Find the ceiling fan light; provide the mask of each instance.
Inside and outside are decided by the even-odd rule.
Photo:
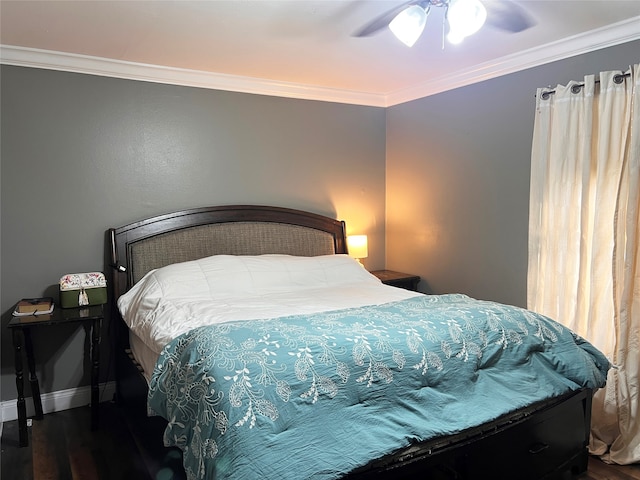
[[[448,34],[447,33],[447,38],[448,42],[455,45],[460,44],[464,40],[465,36],[450,30]]]
[[[483,4],[478,0],[452,0],[448,8],[447,14],[447,18],[449,25],[449,33],[447,37],[451,43],[459,43],[466,37],[475,33],[482,27],[486,20],[487,12]]]
[[[428,11],[417,5],[412,5],[398,14],[389,24],[389,28],[397,38],[409,47],[413,46],[422,33],[425,27],[428,14]]]

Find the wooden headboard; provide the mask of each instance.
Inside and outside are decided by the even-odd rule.
[[[151,270],[170,264],[192,260],[218,254],[239,255],[284,254],[300,256],[312,256],[347,253],[345,226],[344,222],[317,214],[286,208],[266,206],[232,205],[197,208],[156,216],[121,227],[108,229],[109,254],[111,265],[114,269],[111,281],[115,300]]]

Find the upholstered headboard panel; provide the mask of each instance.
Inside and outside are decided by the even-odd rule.
[[[137,282],[149,271],[170,264],[193,260],[214,255],[243,255],[284,254],[300,256],[313,256],[335,254],[334,238],[330,233],[307,227],[279,223],[238,222],[213,224],[178,230],[138,241],[130,245],[129,253],[131,258],[132,278],[133,283]]]

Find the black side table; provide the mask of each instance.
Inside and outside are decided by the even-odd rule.
[[[369,272],[377,277],[385,284],[402,288],[409,290],[416,291],[420,280],[420,276],[389,270],[378,270]]]
[[[67,323],[79,322],[87,324],[90,328],[91,342],[90,352],[91,364],[91,430],[97,429],[99,418],[98,414],[99,410],[99,346],[101,339],[101,324],[104,317],[103,305],[78,308],[63,309],[56,305],[52,313],[43,315],[13,316],[8,325],[12,332],[15,355],[15,367],[18,398],[17,402],[19,433],[19,442],[21,447],[28,445],[26,409],[24,394],[23,357],[22,353],[23,341],[26,353],[29,376],[35,412],[35,419],[42,419],[43,413],[39,384],[35,369],[35,360],[30,330],[42,327],[49,327]]]

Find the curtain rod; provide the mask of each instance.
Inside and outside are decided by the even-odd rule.
[[[620,74],[616,74],[613,78],[614,84],[619,84],[623,83],[624,79],[630,76],[630,73],[622,73]],[[556,93],[555,89],[542,92],[541,97],[542,100],[547,100],[552,94]],[[580,84],[576,84],[571,87],[571,92],[575,94],[579,93],[583,86],[584,88],[584,83]],[[595,80],[595,83],[600,83],[600,80]]]

